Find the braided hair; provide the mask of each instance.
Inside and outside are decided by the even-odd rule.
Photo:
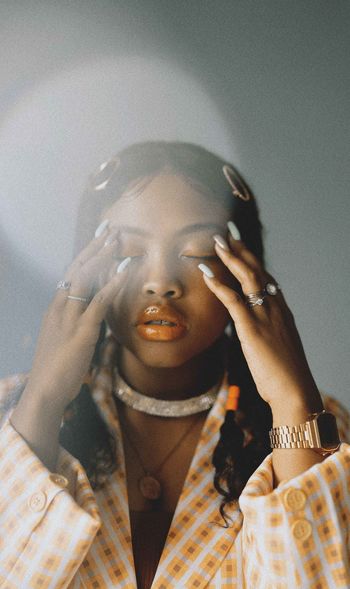
[[[201,147],[190,143],[158,141],[150,141],[131,145],[100,166],[96,174],[92,175],[79,205],[75,247],[75,255],[89,242],[100,217],[126,189],[142,191],[145,182],[166,169],[181,175],[211,198],[226,199],[232,208],[232,218],[237,226],[247,247],[263,262],[262,227],[256,202],[251,190],[238,171],[221,158]],[[228,374],[228,384],[238,386],[240,393],[239,401],[227,408],[225,419],[220,429],[220,437],[211,459],[215,469],[214,486],[222,498],[220,512],[227,527],[228,523],[225,513],[225,506],[238,498],[249,478],[271,450],[268,433],[272,425],[272,414],[269,406],[258,393],[244,356],[233,322],[230,323],[230,335],[226,335]],[[60,444],[80,461],[94,490],[102,488],[107,477],[118,468],[116,460],[116,442],[99,413],[86,381],[73,401],[66,407],[59,437]],[[106,324],[103,320],[90,369],[90,373],[99,364],[105,340]]]

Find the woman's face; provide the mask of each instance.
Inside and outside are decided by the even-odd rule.
[[[215,274],[227,284],[235,287],[234,280],[215,253],[213,235],[220,234],[226,237],[230,211],[228,205],[204,195],[181,176],[164,173],[153,178],[138,196],[123,195],[104,215],[110,222],[110,228],[119,230],[120,245],[116,254],[118,258],[108,274],[110,278],[123,258],[128,256],[132,258],[127,270],[128,276],[124,287],[117,297],[107,316],[107,322],[119,343],[124,346],[145,365],[152,367],[178,367],[207,349],[221,336],[230,316],[226,310],[204,283],[198,264],[205,263]]]

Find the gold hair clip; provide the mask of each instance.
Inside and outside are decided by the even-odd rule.
[[[90,180],[92,185],[93,190],[99,191],[104,189],[107,185],[111,179],[113,175],[118,168],[120,164],[120,159],[118,156],[114,156],[100,165],[97,172],[91,176]],[[98,177],[103,175],[103,180],[98,182]],[[112,168],[109,170],[108,168]]]
[[[231,186],[233,195],[238,197],[239,198],[244,201],[248,201],[252,199],[251,195],[246,188],[242,185],[244,191],[244,195],[240,190],[239,191],[234,181],[235,172],[231,165],[225,164],[222,168],[225,177],[230,185]]]

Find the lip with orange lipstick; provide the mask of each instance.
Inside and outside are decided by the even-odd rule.
[[[136,325],[138,334],[144,339],[151,341],[172,341],[180,338],[184,336],[187,330],[187,326],[183,315],[168,306],[150,305],[139,314]]]

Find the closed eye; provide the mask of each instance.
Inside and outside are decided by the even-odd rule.
[[[181,257],[192,259],[200,259],[210,261],[218,261],[219,259],[217,255],[206,255],[200,256],[188,255],[184,255]]]
[[[123,255],[125,256],[114,256],[115,261],[116,260],[121,260],[121,261],[125,260],[128,257],[132,258],[130,259],[132,260],[145,257],[144,255],[139,255],[129,256]]]

